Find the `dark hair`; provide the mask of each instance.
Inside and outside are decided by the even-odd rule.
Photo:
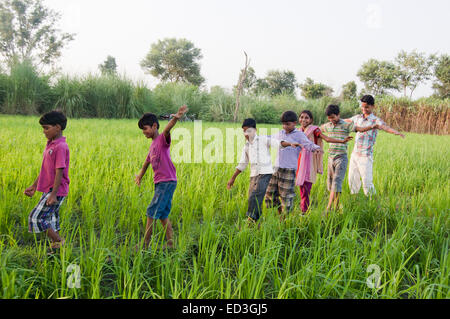
[[[326,112],[325,112],[327,116],[330,116],[334,114],[335,115],[339,115],[340,113],[340,109],[338,105],[329,105],[326,110]]]
[[[250,118],[246,119],[245,119],[243,123],[242,128],[245,127],[252,127],[256,129],[256,121],[254,119]]]
[[[156,115],[152,113],[145,113],[140,119],[138,123],[138,125],[140,129],[144,129],[144,126],[147,125],[151,127],[156,123],[157,124],[157,128],[159,131],[160,126]]]
[[[281,121],[282,123],[287,122],[296,122],[298,121],[298,117],[296,113],[292,111],[287,111],[283,113],[281,117]]]
[[[374,97],[370,95],[364,95],[361,99],[360,101],[363,102],[367,103],[368,105],[372,105],[372,107],[375,103]]]
[[[42,115],[39,121],[40,125],[51,125],[53,126],[60,125],[61,129],[61,130],[65,130],[67,123],[67,119],[65,115],[62,112],[58,111],[51,111]]]
[[[312,122],[314,120],[312,112],[308,110],[304,110],[300,113],[300,117],[302,114],[306,114],[311,118]]]

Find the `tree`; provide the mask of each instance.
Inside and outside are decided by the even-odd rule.
[[[286,71],[272,70],[267,73],[267,75],[263,81],[259,81],[259,85],[268,89],[271,96],[282,94],[294,94],[297,83],[295,75],[292,71]]]
[[[341,96],[343,100],[352,100],[357,99],[357,86],[355,82],[354,81],[350,81],[342,86],[342,91]]]
[[[445,54],[438,59],[434,69],[434,74],[436,78],[433,84],[433,87],[438,95],[443,98],[450,98],[450,55]]]
[[[366,92],[372,93],[374,95],[378,95],[387,94],[389,90],[399,90],[399,82],[398,80],[399,72],[397,68],[393,63],[386,61],[379,61],[374,59],[370,59],[370,60],[363,64],[357,74],[357,75],[364,84],[365,86]]]
[[[399,80],[404,92],[404,96],[408,95],[407,94],[407,88],[411,89],[410,90],[410,99],[414,91],[421,82],[425,81],[430,79],[432,75],[432,67],[436,60],[435,54],[428,57],[426,57],[425,53],[419,53],[415,50],[410,53],[408,53],[402,50],[398,55],[396,59],[397,67],[399,71]]]
[[[0,4],[0,53],[9,66],[16,62],[21,63],[27,60],[38,66],[48,66],[53,64],[61,55],[62,50],[66,44],[74,39],[74,34],[64,33],[56,27],[57,23],[60,19],[60,14],[47,8],[43,5],[41,0],[3,0]]]
[[[244,50],[245,60],[245,64],[244,69],[241,70],[238,82],[236,89],[236,101],[234,114],[233,118],[233,122],[237,122],[237,117],[240,105],[240,96],[244,86],[244,83],[247,78],[247,72],[249,67],[250,61],[246,52]]]
[[[255,89],[257,81],[258,80],[256,76],[255,71],[253,67],[249,66],[246,73],[246,77],[243,83],[243,88],[245,92],[248,92]]]
[[[152,44],[150,51],[140,64],[144,71],[158,78],[164,82],[168,81],[173,82],[187,82],[199,86],[204,82],[204,78],[200,74],[200,66],[198,62],[202,57],[201,50],[195,47],[193,43],[185,39],[166,38],[168,39],[160,40],[156,44]]]
[[[113,75],[117,74],[117,66],[115,58],[111,56],[108,56],[104,63],[99,65],[99,68],[103,76],[104,75]]]
[[[332,88],[324,84],[320,83],[315,83],[311,78],[307,78],[304,83],[299,85],[299,87],[302,91],[301,95],[307,99],[316,99],[320,98],[324,96],[331,96],[333,92]]]

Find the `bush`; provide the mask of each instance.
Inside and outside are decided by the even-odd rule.
[[[64,76],[58,80],[53,89],[54,93],[58,98],[54,106],[65,112],[68,117],[90,117],[113,118],[135,118],[140,116],[143,112],[152,110],[152,105],[151,92],[141,83],[136,85],[130,80],[123,77],[108,75],[103,76],[89,75],[84,78],[72,77]]]
[[[49,84],[50,77],[45,75],[40,75],[31,63],[27,61],[20,63],[16,63],[11,67],[9,76],[3,76],[1,80],[3,88],[2,106],[1,108],[2,112],[12,114],[21,114],[26,115],[39,114],[50,110],[53,104],[53,97],[50,85]]]
[[[186,104],[189,108],[189,115],[198,118],[200,114],[201,114],[207,110],[209,99],[207,93],[200,91],[198,87],[194,85],[185,83],[166,83],[157,85],[153,92],[154,101],[157,115],[176,113],[180,106]]]
[[[208,104],[199,115],[199,119],[206,121],[222,122],[227,121],[232,121],[233,119],[235,108],[235,98],[232,94],[227,92],[223,88],[216,86],[211,88],[209,95]]]

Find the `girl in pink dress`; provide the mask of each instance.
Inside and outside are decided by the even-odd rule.
[[[314,154],[304,148],[303,148],[299,155],[297,167],[296,180],[296,185],[300,187],[301,205],[301,209],[303,213],[306,213],[310,205],[310,198],[309,200],[312,184],[316,182],[317,174],[323,174],[323,152]],[[313,117],[312,112],[308,110],[303,110],[299,117],[299,121],[301,125],[301,129],[306,136],[315,144],[319,146],[323,149],[323,140],[329,143],[346,143],[352,139],[352,137],[347,137],[344,141],[331,138],[323,134],[318,126],[313,125]]]

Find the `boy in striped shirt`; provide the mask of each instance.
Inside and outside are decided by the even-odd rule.
[[[329,150],[328,164],[327,181],[327,187],[330,194],[328,205],[326,211],[328,212],[333,205],[335,210],[339,203],[339,196],[342,191],[342,185],[345,175],[348,163],[347,150],[347,144],[330,143]],[[340,118],[340,110],[338,105],[329,105],[326,110],[326,114],[328,118],[329,122],[321,126],[321,131],[328,134],[329,137],[340,140],[345,140],[352,131],[361,132],[365,132],[377,128],[376,124],[365,127],[364,128],[356,126],[353,122],[346,122]]]

